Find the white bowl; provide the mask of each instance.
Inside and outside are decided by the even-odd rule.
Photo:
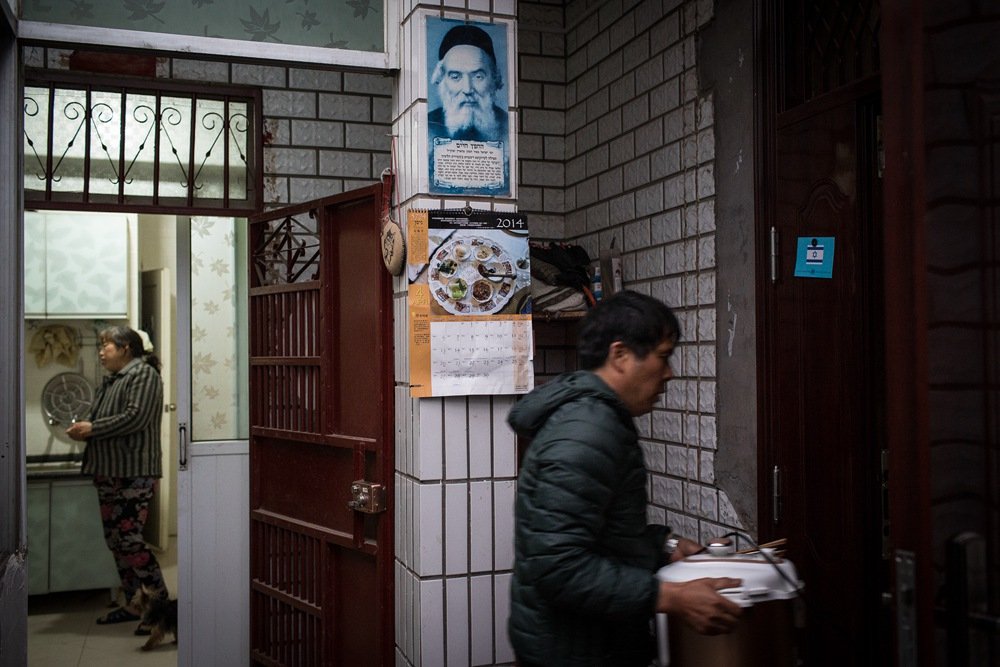
[[[709,544],[706,548],[709,554],[716,557],[720,557],[727,556],[733,553],[733,546],[725,544]]]

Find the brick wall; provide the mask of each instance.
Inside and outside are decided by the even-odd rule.
[[[518,210],[530,214],[533,237],[537,239],[561,239],[565,237],[566,89],[566,43],[562,0],[551,0],[547,2],[520,2],[518,8],[518,50],[519,70],[518,95],[521,112],[520,132],[518,136],[519,168]]]
[[[716,487],[714,460],[719,445],[716,424],[716,302],[714,106],[711,94],[699,95],[695,37],[712,18],[712,1],[678,0],[609,3],[575,0],[568,3],[522,2],[519,6],[519,49],[521,118],[519,211],[529,213],[538,236],[580,243],[592,257],[612,245],[623,252],[625,287],[656,296],[676,309],[684,336],[675,358],[676,378],[668,386],[664,403],[637,421],[651,474],[650,519],[664,521],[691,538],[704,539],[741,526],[727,495]],[[541,378],[546,377],[547,350],[544,345],[535,362]]]

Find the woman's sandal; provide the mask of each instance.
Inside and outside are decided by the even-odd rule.
[[[124,608],[119,607],[98,618],[96,622],[101,625],[122,623],[124,622],[139,621],[140,617]]]

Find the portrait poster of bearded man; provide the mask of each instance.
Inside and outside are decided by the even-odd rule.
[[[469,23],[430,17],[427,22],[428,84],[428,112],[427,116],[430,188],[433,193],[502,195],[510,193],[509,180],[510,143],[506,86],[507,52],[507,27],[499,24]]]

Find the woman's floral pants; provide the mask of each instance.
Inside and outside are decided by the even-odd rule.
[[[150,500],[153,496],[158,479],[151,477],[122,478],[118,477],[94,476],[94,484],[97,489],[105,541],[113,555],[127,602],[143,586],[157,592],[163,597],[167,597],[167,591],[160,567],[155,557],[145,542],[142,533],[147,518]]]

